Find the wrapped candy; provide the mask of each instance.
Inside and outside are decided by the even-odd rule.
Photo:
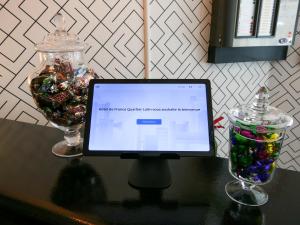
[[[32,93],[35,101],[46,117],[51,121],[61,126],[70,126],[85,122],[84,121],[86,109],[85,105],[87,102],[87,92],[89,81],[96,76],[92,70],[82,69],[80,66],[80,76],[77,77],[75,73],[78,69],[74,70],[72,67],[70,62],[56,58],[54,66],[47,65],[38,76],[32,79],[30,87]]]
[[[278,157],[280,155],[275,153],[279,152],[282,140],[281,135],[277,133],[265,133],[261,134],[256,132],[256,136],[252,131],[239,128],[232,126],[230,130],[231,144],[230,148],[231,150],[231,171],[235,176],[240,177],[244,179],[258,183],[263,183],[267,181],[272,173],[275,165],[274,162]]]

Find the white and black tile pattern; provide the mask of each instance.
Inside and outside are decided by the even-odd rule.
[[[0,117],[44,125],[48,123],[41,114],[37,111],[29,93],[26,79],[38,63],[34,48],[34,44],[41,41],[46,33],[54,31],[53,18],[56,12],[61,12],[66,18],[68,31],[78,33],[81,38],[91,45],[87,52],[87,60],[102,78],[142,78],[144,69],[143,48],[143,0],[0,0]],[[213,105],[215,117],[223,115],[234,105],[251,101],[259,86],[268,85],[271,95],[271,101],[273,105],[282,108],[294,117],[295,124],[289,132],[279,163],[281,167],[300,171],[300,93],[300,28],[299,26],[295,45],[289,49],[289,58],[285,61],[224,64],[206,64],[211,16],[211,0],[149,0],[151,14],[151,77],[164,79],[169,78],[184,79],[189,78],[193,79],[206,78],[210,79],[212,83]],[[218,156],[226,156],[228,151],[228,128],[224,130],[216,130],[216,137],[219,147]],[[228,127],[228,121],[224,120],[223,124]]]

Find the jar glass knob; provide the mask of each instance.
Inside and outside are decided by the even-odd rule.
[[[65,20],[64,16],[60,13],[57,13],[54,18],[54,23],[57,31],[60,32],[65,31]]]
[[[251,108],[254,110],[260,112],[258,113],[262,113],[266,111],[269,105],[269,95],[268,91],[266,87],[261,87],[258,91],[255,96],[255,100],[254,100]]]

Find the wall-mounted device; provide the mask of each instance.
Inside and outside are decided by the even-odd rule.
[[[213,0],[213,6],[211,31],[208,62],[219,63],[249,61],[272,60],[281,60],[286,59],[287,51],[288,46],[293,44],[295,36],[300,0]]]

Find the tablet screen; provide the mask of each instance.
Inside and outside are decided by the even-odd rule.
[[[93,95],[91,100],[88,151],[113,151],[140,152],[144,151],[183,152],[210,152],[210,147],[208,105],[207,98],[207,85],[202,83],[96,83],[90,88],[93,88]]]

